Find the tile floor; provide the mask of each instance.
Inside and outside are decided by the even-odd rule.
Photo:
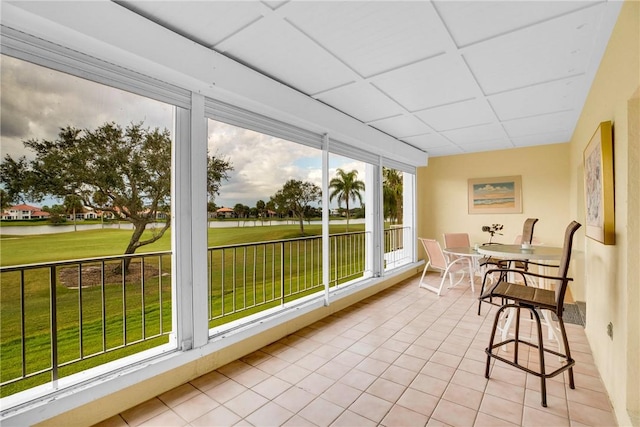
[[[100,423],[100,427],[129,426],[480,426],[616,426],[610,402],[593,361],[583,328],[577,325],[567,325],[571,349],[576,360],[575,373],[576,390],[569,389],[565,373],[547,381],[548,408],[540,406],[539,379],[500,362],[492,362],[491,380],[484,379],[485,352],[495,308],[483,305],[483,315],[477,316],[477,300],[468,287],[462,285],[448,290],[440,297],[417,286],[419,275],[242,358]],[[439,281],[436,273],[428,275],[429,280]],[[524,361],[532,351],[521,351]],[[557,358],[549,357],[547,363],[558,363]]]

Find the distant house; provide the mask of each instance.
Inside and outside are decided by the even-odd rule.
[[[231,208],[223,207],[216,210],[216,216],[219,218],[232,218],[236,217],[236,215],[233,209]]]
[[[100,216],[91,208],[83,206],[82,210],[77,210],[75,213],[75,219],[77,220],[96,219]],[[73,213],[68,213],[66,216],[68,220],[73,220]]]
[[[50,217],[50,215],[48,212],[42,211],[40,207],[33,206],[24,204],[20,204],[11,207],[7,210],[2,213],[2,219],[11,220],[45,219]]]

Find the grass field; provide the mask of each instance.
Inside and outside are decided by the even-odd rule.
[[[79,290],[56,285],[59,363],[70,363],[60,370],[61,377],[166,342],[171,323],[171,305],[170,256],[164,255],[160,266],[160,258],[152,258],[145,262],[161,269],[165,276],[159,274],[135,286],[114,283],[104,287],[97,286]],[[280,251],[265,245],[252,246],[240,252],[228,250],[210,261],[210,327],[279,304],[282,299],[298,291],[302,295],[317,291],[318,275],[321,271],[320,256],[307,256],[314,250],[306,245],[289,248],[288,258],[280,259]],[[48,269],[25,272],[24,296],[21,296],[18,273],[3,273],[0,285],[0,358],[2,362],[0,377],[2,382],[22,375],[22,330],[24,326],[25,372],[32,373],[47,369],[51,366],[50,311],[50,295]],[[107,229],[32,236],[3,236],[0,240],[0,265],[5,266],[40,263],[72,259],[100,257],[122,253],[132,231]],[[209,229],[209,247],[300,237],[298,225]],[[44,374],[2,387],[0,395],[4,396],[50,380],[50,374]],[[363,248],[350,248],[350,252],[332,260],[332,269],[344,268],[343,264],[362,259]],[[170,238],[168,234],[157,242],[140,249],[140,253],[170,250]],[[321,227],[316,225],[306,225],[305,235],[320,235]],[[107,353],[81,362],[77,359],[104,352],[106,347]],[[345,232],[344,225],[331,228],[331,233]],[[350,231],[362,230],[364,226],[350,225]],[[285,280],[274,286],[280,276]],[[138,344],[130,344],[145,339]],[[23,299],[24,307],[19,304]]]

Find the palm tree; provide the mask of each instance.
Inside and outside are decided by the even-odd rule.
[[[358,170],[353,170],[350,172],[346,172],[338,167],[336,172],[337,176],[331,179],[329,186],[332,190],[330,194],[330,201],[337,197],[339,207],[342,200],[346,205],[347,232],[348,231],[349,221],[349,202],[350,200],[355,202],[356,198],[362,205],[362,196],[361,192],[365,190],[365,185],[363,181],[357,179]]]
[[[403,187],[403,178],[400,172],[394,169],[385,168],[383,170],[383,192],[384,210],[385,216],[397,224],[399,218],[402,218],[403,214],[402,209]]]

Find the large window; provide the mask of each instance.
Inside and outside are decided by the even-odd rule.
[[[2,269],[0,281],[0,346],[2,397],[38,384],[58,380],[76,372],[151,348],[167,344],[172,330],[171,254],[170,223],[172,152],[175,107],[165,103],[3,55],[1,63],[2,89],[2,212],[0,263]],[[29,213],[18,218],[8,213],[18,209]]]

